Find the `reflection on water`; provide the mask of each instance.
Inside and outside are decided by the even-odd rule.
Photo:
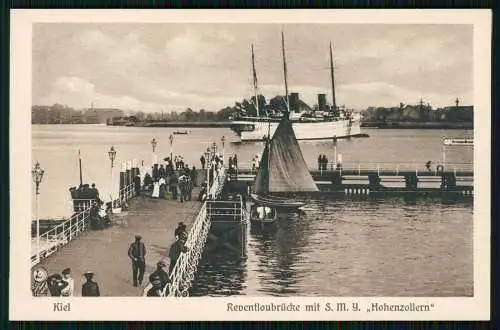
[[[472,223],[472,203],[443,204],[437,199],[407,201],[393,198],[384,200],[346,201],[316,200],[307,206],[305,215],[281,219],[276,227],[254,228],[249,229],[248,259],[244,260],[223,250],[205,255],[199,269],[196,286],[191,289],[193,296],[213,295],[330,296],[473,296]]]

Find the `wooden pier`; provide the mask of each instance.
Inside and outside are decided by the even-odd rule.
[[[113,215],[111,227],[101,230],[87,230],[77,239],[72,241],[39,263],[34,268],[45,267],[49,274],[60,273],[65,267],[70,267],[75,281],[75,295],[81,295],[81,287],[85,280],[83,276],[84,271],[90,270],[95,272],[95,279],[99,284],[101,296],[140,296],[148,282],[149,275],[155,268],[158,261],[163,260],[169,265],[168,254],[170,246],[175,239],[174,231],[179,221],[183,221],[189,229],[202,204],[195,199],[199,191],[196,187],[193,191],[193,201],[183,202],[171,200],[155,199],[145,196],[140,196],[129,201],[129,207],[119,214]],[[136,234],[141,234],[147,250],[146,261],[146,270],[142,287],[133,287],[131,262],[127,254],[129,245],[133,242]]]

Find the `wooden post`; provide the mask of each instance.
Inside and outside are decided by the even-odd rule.
[[[118,195],[119,200],[122,200],[123,196],[123,189],[126,185],[126,165],[123,161],[122,164],[120,174],[120,178],[119,197]]]

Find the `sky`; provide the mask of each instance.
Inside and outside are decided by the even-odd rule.
[[[337,104],[356,109],[363,109],[369,106],[399,106],[400,101],[406,104],[417,104],[421,98],[435,107],[453,105],[456,98],[464,105],[473,105],[472,63],[473,59],[472,25],[330,24],[170,24],[138,23],[134,24],[62,23],[38,23],[33,26],[33,60],[32,103],[38,105],[64,104],[74,108],[87,108],[93,103],[96,108],[119,108],[132,111],[157,112],[183,111],[188,107],[198,110],[216,111],[253,95],[252,82],[251,45],[254,45],[259,92],[269,98],[284,93],[283,68],[281,50],[281,31],[284,31],[289,91],[299,93],[300,98],[310,105],[317,104],[317,93],[325,93],[331,102],[331,83],[329,69],[329,42],[333,44]]]

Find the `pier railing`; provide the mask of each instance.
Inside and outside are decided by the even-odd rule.
[[[374,162],[356,162],[342,163],[340,167],[332,162],[329,162],[325,170],[317,167],[310,167],[310,170],[315,173],[321,174],[334,171],[356,173],[360,176],[363,172],[370,171],[376,172],[380,175],[381,174],[390,172],[390,173],[398,176],[400,172],[413,172],[417,175],[425,173],[427,175],[432,174],[437,176],[442,171],[457,173],[462,172],[473,172],[474,167],[474,163],[450,163],[442,164],[434,160],[431,164],[430,169],[426,169],[425,162],[419,163],[396,163]],[[256,174],[258,170],[257,168],[253,168],[248,164],[241,164],[237,170],[238,174],[245,173]]]
[[[132,183],[131,184],[119,190],[118,198],[112,201],[112,206],[113,208],[120,207],[126,203],[126,202],[134,197],[135,197],[135,185],[136,184]]]
[[[181,253],[170,275],[170,281],[163,290],[162,296],[177,297],[185,297],[189,295],[188,291],[192,284],[200,260],[201,260],[203,249],[205,245],[211,224],[210,219],[207,215],[207,203],[205,201],[190,230],[185,245],[187,252]]]
[[[36,241],[37,239],[35,236],[32,240],[31,266],[35,265],[67,244],[89,228],[92,206],[96,203],[96,199],[73,199],[76,213],[67,220],[44,233],[39,236],[39,245]],[[135,196],[135,186],[133,183],[119,190],[119,197],[111,202],[113,207],[119,207]],[[36,251],[38,245],[39,251]]]
[[[36,236],[32,242],[31,266],[33,266],[73,240],[88,228],[90,224],[91,208],[90,207],[80,212],[75,214],[69,219],[46,232],[40,235],[39,242],[40,251],[36,251],[37,244],[36,243]]]
[[[208,200],[204,202],[189,232],[185,245],[187,251],[180,254],[172,271],[169,275],[170,281],[165,287],[162,292],[162,296],[175,297],[187,297],[194,278],[206,244],[212,221],[212,213],[215,208],[224,214],[230,212],[232,218],[243,220],[243,214],[244,210],[241,196],[238,201],[239,205],[239,210],[234,207],[229,208],[219,207],[213,207],[218,203],[222,205],[223,201]],[[226,176],[225,168],[221,168],[217,173],[209,189],[209,194],[213,199],[221,194]],[[147,291],[148,290],[144,290],[144,295]],[[145,288],[148,289],[150,285]]]

